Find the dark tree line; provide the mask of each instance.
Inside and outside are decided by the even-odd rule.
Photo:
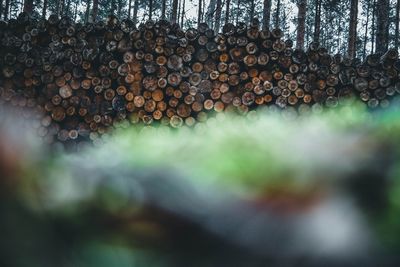
[[[224,23],[237,23],[241,21],[249,23],[253,18],[259,18],[263,27],[268,29],[280,27],[288,37],[296,41],[296,47],[302,49],[311,42],[318,42],[322,45],[329,48],[330,52],[340,52],[351,58],[358,57],[364,58],[368,53],[383,53],[390,47],[399,47],[400,39],[399,30],[400,0],[82,0],[0,0],[0,18],[4,20],[15,18],[23,11],[37,17],[46,17],[54,13],[60,16],[68,16],[78,21],[87,22],[94,22],[105,19],[108,15],[112,14],[122,18],[130,18],[136,23],[140,23],[148,19],[168,19],[182,27],[192,27],[204,21],[216,31],[220,31]]]

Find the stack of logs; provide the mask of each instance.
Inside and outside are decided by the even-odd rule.
[[[0,102],[19,107],[24,117],[40,119],[36,126],[38,134],[48,142],[79,142],[83,140],[96,140],[114,126],[140,123],[147,125],[156,123],[178,127],[185,125],[191,127],[222,111],[236,112],[243,114],[260,106],[267,106],[302,113],[334,108],[359,99],[372,109],[389,107],[394,96],[400,93],[399,71],[400,61],[396,50],[391,50],[383,55],[370,55],[364,62],[344,58],[340,55],[331,55],[316,43],[312,43],[307,51],[295,50],[291,40],[282,40],[283,32],[278,29],[271,30],[261,29],[257,20],[253,20],[249,26],[242,23],[224,25],[222,33],[216,33],[204,23],[185,31],[166,21],[149,21],[137,27],[129,20],[120,21],[115,17],[109,17],[106,22],[82,24],[73,22],[67,17],[59,18],[53,15],[46,20],[35,20],[23,13],[16,19],[0,23]]]

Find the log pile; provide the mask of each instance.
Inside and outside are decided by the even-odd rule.
[[[17,19],[0,23],[0,102],[19,107],[24,116],[41,120],[36,126],[38,134],[50,143],[57,141],[74,143],[84,140],[96,141],[111,128],[133,124],[163,124],[176,128],[186,125],[191,127],[217,113],[225,111],[243,114],[260,106],[269,106],[299,113],[316,112],[348,104],[358,99],[372,109],[389,107],[394,97],[400,93],[399,69],[400,61],[396,50],[389,50],[385,55],[369,55],[364,63],[359,60],[350,60],[339,55],[330,55],[327,50],[316,43],[311,43],[307,51],[295,50],[291,40],[283,40],[283,31],[261,29],[258,21],[254,20],[248,25],[241,23],[237,25],[225,24],[222,33],[216,33],[204,23],[185,31],[166,21],[149,21],[136,27],[131,20],[119,20],[111,15],[106,21],[86,24],[76,23],[67,17],[59,18],[53,14],[46,20],[35,20],[23,13]]]

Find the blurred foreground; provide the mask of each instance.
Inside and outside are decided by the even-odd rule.
[[[396,110],[373,114],[352,107],[330,113],[294,118],[290,116],[268,112],[251,113],[244,119],[221,114],[192,129],[148,128],[118,130],[99,147],[88,147],[78,153],[60,151],[46,147],[30,135],[24,124],[7,111],[0,118],[0,208],[2,237],[0,241],[0,266],[20,267],[29,266],[121,266],[273,266],[400,266],[400,238],[400,114]]]

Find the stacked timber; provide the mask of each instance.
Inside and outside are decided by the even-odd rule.
[[[237,25],[226,24],[221,33],[216,33],[204,23],[184,31],[177,25],[162,20],[157,22],[149,21],[136,27],[131,20],[119,20],[112,15],[105,21],[83,24],[74,22],[68,17],[59,18],[53,14],[46,20],[34,20],[24,13],[8,22],[0,22],[0,101],[19,108],[24,117],[38,119],[35,130],[47,142],[75,143],[87,140],[97,141],[112,128],[134,124],[154,125],[160,124],[178,128],[185,125],[191,127],[220,112],[233,112],[244,114],[261,106],[300,113],[315,112],[350,104],[358,99],[370,109],[386,108],[393,104],[392,99],[400,93],[399,69],[400,61],[396,50],[389,50],[385,55],[369,55],[364,63],[359,60],[350,60],[339,55],[332,55],[317,43],[311,43],[307,51],[293,49],[293,41],[283,39],[283,32],[278,29],[261,29],[258,21],[254,20],[248,25],[241,23]]]

